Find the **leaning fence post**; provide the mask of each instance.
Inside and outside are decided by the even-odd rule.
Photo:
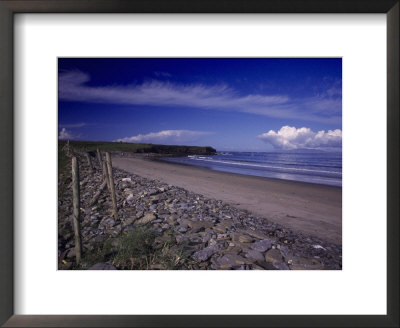
[[[113,206],[113,212],[115,220],[116,221],[118,220],[117,201],[116,202],[115,188],[113,180],[112,166],[110,153],[108,152],[106,152],[106,160],[108,172],[109,179],[110,185],[110,189]]]
[[[92,162],[90,156],[90,155],[87,151],[86,156],[88,162],[89,168],[89,173],[92,174],[93,174],[93,169]]]
[[[80,224],[80,196],[79,173],[79,168],[77,158],[73,156],[72,161],[72,176],[73,198],[73,223],[75,238],[75,245],[76,263],[79,264],[81,260],[81,247]]]
[[[98,200],[101,194],[101,193],[105,187],[106,185],[106,181],[103,181],[101,185],[98,189],[96,193],[91,200],[89,204],[89,206],[93,206]]]

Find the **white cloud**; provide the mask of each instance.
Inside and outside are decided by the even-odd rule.
[[[59,133],[58,139],[63,140],[71,140],[76,138],[78,136],[75,136],[68,131],[67,132],[66,128],[62,128]]]
[[[167,106],[171,107],[182,106],[196,108],[243,112],[279,118],[299,119],[334,123],[339,123],[341,119],[341,97],[330,98],[325,95],[301,100],[291,99],[286,95],[273,94],[269,95],[252,94],[242,95],[236,90],[224,84],[210,86],[201,84],[178,84],[166,81],[155,80],[136,85],[124,85],[90,86],[85,84],[91,80],[89,75],[80,71],[67,71],[59,75],[59,99],[66,101],[76,101],[98,103],[106,103],[132,105]]]
[[[313,132],[310,128],[303,127],[298,129],[288,126],[284,126],[278,131],[271,130],[258,136],[262,140],[272,145],[276,149],[286,149],[284,150],[305,148],[312,149],[333,149],[340,148],[342,144],[342,132],[340,129],[324,131]]]
[[[86,123],[80,122],[82,123],[66,124],[59,124],[59,127],[64,128],[79,128],[87,125]]]
[[[157,132],[153,132],[146,134],[140,134],[135,136],[118,139],[116,141],[139,143],[155,143],[174,144],[188,142],[192,142],[199,139],[200,137],[212,134],[211,132],[200,131],[186,130],[165,130]]]

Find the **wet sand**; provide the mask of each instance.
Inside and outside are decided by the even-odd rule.
[[[199,194],[226,202],[238,208],[244,209],[303,234],[315,236],[338,245],[342,245],[342,188],[315,184],[249,176],[215,171],[203,168],[151,160],[138,157],[131,158],[113,157],[113,166],[131,173],[148,178],[162,181],[168,184],[178,186]]]

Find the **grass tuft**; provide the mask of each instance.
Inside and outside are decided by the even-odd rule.
[[[76,269],[86,269],[95,264],[101,262],[106,262],[110,263],[120,270],[142,270],[155,269],[174,270],[185,269],[189,259],[183,248],[173,244],[172,242],[165,242],[161,245],[156,241],[157,235],[149,226],[139,227],[125,235],[115,238],[111,238],[95,245],[91,251],[86,251],[83,255],[83,265]]]
[[[156,236],[154,232],[150,230],[141,227],[130,232],[126,235],[120,236],[118,244],[116,254],[112,262],[115,266],[121,269],[148,269],[150,261],[149,261],[154,252],[152,245],[154,244],[154,240]]]

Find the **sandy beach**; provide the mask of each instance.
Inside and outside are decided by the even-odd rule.
[[[189,166],[150,160],[139,157],[130,158],[120,157],[113,157],[113,166],[131,173],[152,179],[156,179],[171,185],[178,186],[210,198],[221,200],[238,208],[247,210],[274,222],[306,235],[314,236],[338,245],[342,244],[342,188],[322,185],[242,175],[215,171]]]

